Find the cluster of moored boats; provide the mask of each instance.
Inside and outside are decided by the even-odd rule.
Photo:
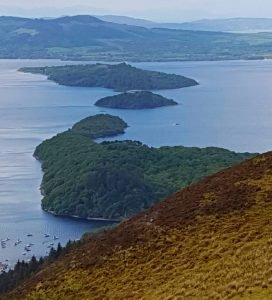
[[[8,262],[8,261],[7,259],[5,263],[1,263],[0,261],[0,274],[4,273],[3,272],[7,271],[9,267]]]
[[[53,248],[54,248],[55,243],[53,242],[52,241],[49,245],[48,243],[52,240],[48,239],[52,236],[50,234],[46,234],[45,232],[44,236],[45,240],[43,244],[47,244],[48,252],[47,250],[46,254],[49,254],[50,249]],[[9,260],[5,260],[5,262],[0,262],[0,274],[1,274],[9,269]],[[29,243],[24,246],[24,250],[22,253],[23,256],[26,256],[28,252],[31,252],[34,245],[33,243]],[[8,236],[6,239],[2,239],[1,241],[1,245],[2,249],[4,249],[8,247],[8,242],[12,241],[11,240]],[[14,247],[16,247],[23,243],[23,242],[20,238],[14,242]],[[34,236],[32,233],[29,233],[25,235],[29,238]],[[53,236],[53,240],[55,241],[61,239],[57,236]]]
[[[28,243],[24,248],[24,252],[21,254],[24,256],[28,253],[26,252],[31,252],[31,248],[35,245],[32,243]],[[7,246],[7,244],[11,239],[7,237],[6,239],[2,239],[1,242],[1,246],[2,248],[6,248]],[[24,242],[20,239],[18,239],[14,244],[15,247],[23,243]],[[53,248],[54,244],[55,243],[51,243],[46,247],[49,248]],[[44,238],[50,238],[50,234],[44,234]],[[26,234],[27,237],[33,237],[33,234],[31,233]],[[60,238],[57,236],[55,236],[53,237],[54,241],[58,240]],[[0,272],[2,269],[4,268],[0,268]]]
[[[10,238],[6,238],[6,239],[1,240],[1,246],[2,248],[6,248],[6,244],[9,240],[10,242]]]

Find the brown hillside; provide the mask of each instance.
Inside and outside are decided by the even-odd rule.
[[[39,273],[11,294],[2,299],[74,299],[88,299],[92,300],[105,299],[164,299],[272,299],[272,153],[268,153],[200,181],[202,182],[185,189],[144,213],[126,222],[109,232],[89,239],[84,245],[80,246],[48,268]]]

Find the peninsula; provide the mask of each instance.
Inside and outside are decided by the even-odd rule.
[[[235,153],[221,148],[207,148],[203,149],[184,147],[171,147],[153,148],[136,141],[121,141],[97,143],[94,139],[121,134],[128,126],[121,118],[109,115],[96,115],[85,119],[74,125],[71,129],[43,142],[35,151],[35,157],[41,161],[44,174],[41,188],[43,192],[42,208],[46,211],[63,216],[75,216],[83,218],[98,218],[120,220],[130,217],[150,207],[154,204],[182,188],[196,182],[202,178],[233,165],[253,156],[253,154],[245,153]]]

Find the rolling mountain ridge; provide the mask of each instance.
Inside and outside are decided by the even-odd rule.
[[[172,23],[166,23],[155,22],[143,19],[139,19],[130,17],[122,16],[106,15],[104,16],[96,16],[100,19],[107,22],[111,22],[119,24],[123,24],[136,26],[140,26],[148,28],[164,28],[180,30],[212,31],[231,32],[261,32],[272,31],[272,18],[239,18],[217,19],[206,19],[188,22]]]
[[[66,60],[127,61],[173,61],[206,60],[253,59],[262,59],[272,57],[271,47],[272,43],[272,34],[232,34],[228,33],[182,30],[176,30],[164,28],[149,28],[106,22],[94,17],[81,15],[82,16],[63,17],[55,19],[32,19],[13,17],[0,17],[0,58],[52,58]]]

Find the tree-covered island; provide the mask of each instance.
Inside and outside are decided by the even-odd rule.
[[[95,105],[99,107],[109,108],[124,109],[149,109],[167,106],[171,106],[178,105],[178,103],[171,99],[168,99],[160,95],[158,95],[148,91],[136,91],[134,92],[128,92],[116,95],[103,98],[97,101]]]
[[[83,87],[99,87],[112,89],[118,92],[124,92],[134,90],[152,90],[175,89],[194,86],[199,84],[195,80],[180,75],[163,73],[164,72],[149,71],[137,68],[125,63],[111,65],[107,64],[68,65],[66,66],[42,67],[31,67],[21,68],[19,71],[27,73],[40,74],[47,76],[49,80],[51,80],[61,85]]]

